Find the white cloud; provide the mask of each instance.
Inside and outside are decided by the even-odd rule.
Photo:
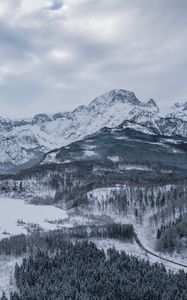
[[[142,99],[152,97],[168,102],[187,98],[187,88],[185,80],[187,73],[186,43],[187,25],[186,15],[187,5],[186,0],[155,0],[151,1],[145,0],[132,1],[128,0],[39,0],[35,1],[29,0],[0,0],[0,86],[1,96],[0,100],[1,114],[12,115],[41,113],[44,106],[46,111],[68,109],[89,101],[98,94],[114,88],[125,88],[134,91]]]
[[[50,5],[52,1],[48,0],[39,0],[35,1],[29,0],[21,0],[20,3],[19,7],[19,11],[17,12],[18,16],[22,16],[31,14],[40,10]]]
[[[49,50],[48,56],[53,59],[58,61],[58,62],[62,61],[61,62],[67,63],[73,60],[74,59],[74,55],[70,50],[60,49],[54,49],[50,51]]]
[[[21,0],[1,0],[0,3],[0,18],[5,18],[12,17],[16,12],[18,8],[20,1]]]

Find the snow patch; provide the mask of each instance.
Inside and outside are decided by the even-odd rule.
[[[96,155],[95,151],[89,150],[85,150],[84,152],[84,156],[88,157],[95,156]]]
[[[114,162],[119,162],[120,160],[119,156],[109,156],[108,159]]]

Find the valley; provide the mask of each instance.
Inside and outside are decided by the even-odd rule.
[[[0,139],[2,150],[0,157],[1,170],[0,175],[0,256],[0,274],[3,278],[0,282],[0,291],[7,294],[12,291],[15,300],[27,299],[25,292],[29,283],[37,300],[39,291],[30,282],[32,276],[22,285],[20,280],[26,266],[31,260],[34,268],[33,253],[36,260],[44,260],[44,266],[48,269],[45,259],[55,263],[51,258],[64,248],[72,253],[78,251],[76,247],[98,252],[101,257],[115,248],[119,255],[128,255],[132,256],[143,264],[148,261],[150,273],[155,267],[161,277],[170,270],[174,276],[182,276],[180,272],[187,272],[187,224],[186,220],[187,208],[187,134],[186,103],[167,109],[167,115],[161,112],[155,101],[140,102],[132,92],[121,90],[114,90],[95,99],[87,106],[82,106],[71,112],[52,115],[39,115],[29,120],[15,121],[0,120],[3,135]],[[18,277],[13,277],[14,266],[17,271]],[[91,244],[85,246],[85,240]],[[33,274],[39,271],[35,268]],[[5,275],[6,263],[7,271]]]

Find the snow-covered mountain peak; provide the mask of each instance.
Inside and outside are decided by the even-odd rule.
[[[187,102],[180,103],[178,102],[168,108],[167,109],[167,117],[172,118],[177,118],[183,121],[187,122]]]
[[[2,131],[6,130],[4,131],[10,131],[12,128],[13,127],[12,122],[11,120],[3,118],[4,117],[0,117],[0,130]]]
[[[178,102],[174,104],[174,107],[178,109],[180,109],[184,111],[187,110],[187,101],[183,103],[180,103]]]
[[[141,103],[136,97],[134,93],[127,90],[119,89],[114,89],[113,91],[107,92],[100,96],[94,99],[89,105],[89,107],[100,106],[110,106],[115,104],[116,103],[120,103],[134,105],[141,105]]]
[[[41,156],[44,153],[69,144],[86,136],[94,133],[104,127],[113,128],[126,121],[126,127],[132,127],[138,131],[154,132],[155,134],[180,135],[187,136],[187,124],[186,103],[175,105],[161,115],[158,107],[155,101],[151,99],[147,102],[142,102],[138,100],[134,93],[127,90],[119,89],[115,89],[96,98],[88,105],[83,105],[72,111],[68,112],[61,112],[54,114],[39,114],[30,119],[11,120],[0,118],[0,168],[2,163],[9,163],[17,165],[22,164]]]
[[[32,124],[40,124],[40,125],[47,122],[51,121],[54,119],[48,114],[38,114],[34,116],[32,120]]]
[[[150,99],[146,104],[147,108],[149,108],[153,110],[154,112],[159,113],[159,108],[156,103],[154,99]]]

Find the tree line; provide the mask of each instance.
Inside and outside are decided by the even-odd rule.
[[[31,234],[27,235],[21,234],[22,235],[10,236],[9,238],[5,238],[0,241],[0,255],[6,254],[7,255],[14,255],[19,256],[25,253],[33,253],[36,249],[53,251],[57,249],[61,248],[61,244],[63,244],[64,240],[75,239],[103,238],[110,238],[122,240],[132,240],[134,235],[134,230],[133,226],[129,224],[113,223],[108,224],[99,226],[89,226],[83,225],[70,228],[64,228],[51,231],[47,232],[40,231],[39,229],[34,230]]]

